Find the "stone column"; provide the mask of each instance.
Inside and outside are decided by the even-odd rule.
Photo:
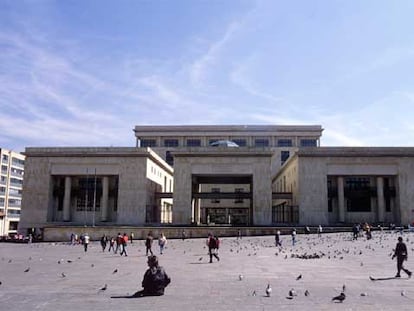
[[[339,222],[345,222],[345,208],[344,189],[344,178],[340,176],[337,179],[338,200],[338,216]]]
[[[378,206],[377,213],[378,221],[381,222],[385,221],[384,220],[385,204],[383,188],[385,188],[383,186],[384,182],[383,177],[377,177],[376,183],[377,189],[377,208]]]
[[[63,201],[63,221],[70,221],[71,219],[71,194],[71,177],[66,175],[65,180],[64,198]]]
[[[108,176],[104,176],[102,179],[102,189],[101,208],[101,215],[100,220],[103,221],[107,221],[108,219],[108,200],[109,184],[109,180]]]

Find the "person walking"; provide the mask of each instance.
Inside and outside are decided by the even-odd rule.
[[[132,245],[134,237],[134,233],[132,231],[130,234],[130,242]]]
[[[323,230],[322,226],[320,225],[319,225],[317,230],[318,236],[319,237],[321,237]]]
[[[121,250],[120,254],[121,256],[123,255],[128,256],[126,251],[127,249],[128,240],[128,236],[125,232],[122,237],[121,244]]]
[[[209,251],[210,261],[208,262],[212,263],[212,260],[213,256],[218,260],[216,261],[220,261],[220,259],[218,255],[218,251],[220,242],[218,238],[212,234],[209,234],[208,237],[206,244],[207,244]]]
[[[357,240],[358,239],[359,229],[357,225],[358,224],[354,224],[353,229],[352,227],[353,235],[353,240]]]
[[[397,258],[397,273],[395,277],[399,278],[401,277],[400,272],[402,270],[407,274],[410,279],[412,272],[407,269],[403,267],[403,262],[407,260],[408,258],[408,254],[406,245],[403,241],[403,237],[398,237],[398,242],[396,245],[395,251],[393,256],[392,257],[393,260],[396,256]]]
[[[238,229],[238,235],[237,239],[240,239],[241,241],[242,237],[242,233],[241,229]]]
[[[90,239],[89,235],[86,232],[83,237],[83,239],[84,251],[87,252],[88,246]]]
[[[109,240],[109,247],[108,252],[110,252],[112,250],[115,254],[115,238],[113,237],[112,236]]]
[[[105,251],[108,240],[107,236],[104,234],[101,238],[100,242],[102,249],[103,253]]]
[[[150,252],[152,256],[153,255],[152,246],[153,242],[153,238],[151,233],[148,233],[147,237],[146,238],[145,244],[146,248],[146,256],[148,256],[148,252]]]
[[[275,244],[276,248],[277,246],[282,247],[282,244],[280,238],[281,233],[278,229],[275,235]]]
[[[296,230],[294,227],[292,230],[291,236],[292,240],[292,246],[295,246],[296,242],[296,233],[297,235]]]
[[[182,232],[182,240],[184,241],[186,239],[187,235],[184,229]]]
[[[160,253],[162,256],[163,252],[163,251],[167,243],[167,240],[164,234],[162,232],[158,240],[158,242],[160,249]]]
[[[121,247],[123,239],[123,237],[120,232],[118,234],[115,243],[116,241],[116,247],[114,252],[116,255],[118,251]]]
[[[138,291],[131,297],[155,296],[159,296],[164,295],[165,288],[170,284],[171,280],[165,271],[163,267],[159,266],[158,259],[156,256],[153,255],[148,257],[147,263],[149,268],[147,270],[144,275],[142,283],[143,290]]]

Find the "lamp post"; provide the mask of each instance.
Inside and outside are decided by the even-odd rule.
[[[88,167],[86,170],[86,175],[85,192],[85,199],[84,216],[84,225],[86,228],[87,224],[87,214],[88,198],[88,181],[89,177],[88,172]]]
[[[96,202],[96,194],[97,180],[96,169],[95,167],[94,176],[94,189],[93,206],[93,227],[95,227],[95,218]]]

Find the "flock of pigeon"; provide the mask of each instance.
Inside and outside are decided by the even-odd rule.
[[[381,250],[386,253],[387,257],[391,257],[393,253],[389,246],[395,246],[397,238],[397,233],[379,232],[374,233],[374,239],[366,243],[360,244],[353,243],[351,233],[324,234],[320,237],[313,235],[301,235],[297,237],[299,241],[294,247],[288,235],[282,236],[283,243],[283,247],[275,247],[273,239],[266,239],[251,237],[245,237],[241,240],[234,238],[228,238],[222,239],[220,251],[224,253],[222,257],[224,261],[231,260],[235,257],[240,256],[245,256],[252,257],[253,262],[263,254],[264,250],[271,250],[277,260],[282,260],[281,263],[285,260],[309,260],[317,262],[321,260],[335,260],[340,268],[341,261],[351,260],[358,263],[359,267],[364,267],[363,258],[376,255],[376,250]],[[293,300],[300,295],[307,297],[311,297],[311,292],[305,288],[298,290],[294,288],[290,284],[286,289],[286,299]],[[346,286],[344,284],[341,289],[336,295],[332,295],[329,299],[334,303],[343,303],[349,295],[346,290]],[[182,250],[182,254],[186,255],[194,256],[194,248],[200,248],[200,240],[192,240],[186,249]],[[413,236],[409,234],[404,234],[404,240],[410,252],[409,257],[413,255],[414,249],[414,240]],[[272,297],[274,290],[269,281],[263,288],[265,297]],[[172,254],[175,250],[175,246],[182,241],[171,240],[169,247],[163,256],[168,256],[169,250]],[[62,259],[57,260],[58,265],[70,264],[76,261],[76,259]],[[29,265],[22,271],[30,276],[32,257],[28,257]],[[97,289],[99,293],[108,290],[108,283],[101,284]],[[298,283],[306,277],[306,271],[295,276],[295,279]],[[9,264],[13,264],[13,258],[2,257],[1,260]],[[69,277],[67,271],[61,271],[59,277],[64,278]],[[246,281],[246,276],[240,273],[238,276],[238,281]],[[410,299],[405,290],[401,290],[401,296]],[[198,262],[205,261],[207,257],[198,255]],[[250,291],[251,296],[258,296],[258,290]],[[360,293],[361,298],[368,295],[369,290]],[[112,270],[112,275],[117,274],[119,270],[116,268]],[[369,276],[369,271],[365,271],[372,281],[377,279]],[[395,267],[395,263],[390,260],[389,265]],[[203,251],[207,252],[206,246],[203,244]],[[0,286],[4,286],[4,280],[1,280]],[[94,268],[95,264],[91,262],[90,267]],[[359,238],[365,240],[364,236]],[[219,265],[216,269],[220,269]],[[349,243],[342,243],[344,241]]]

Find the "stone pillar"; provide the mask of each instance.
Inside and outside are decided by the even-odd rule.
[[[377,189],[377,208],[378,206],[377,213],[378,221],[380,222],[384,222],[385,202],[384,197],[383,186],[384,182],[383,177],[377,177],[376,183]]]
[[[345,208],[344,189],[344,178],[340,176],[337,179],[338,200],[338,218],[339,222],[345,222]]]
[[[191,224],[192,216],[192,187],[191,168],[189,163],[182,162],[180,156],[176,158],[176,164],[174,167],[174,184],[173,201],[174,203],[172,220],[173,224],[178,225],[186,225]]]
[[[109,180],[108,176],[104,176],[102,179],[102,189],[101,208],[101,215],[100,220],[103,221],[107,221],[108,219],[108,200],[109,184]]]
[[[71,177],[66,175],[65,180],[64,198],[63,201],[63,221],[70,221],[71,219],[71,194]]]

